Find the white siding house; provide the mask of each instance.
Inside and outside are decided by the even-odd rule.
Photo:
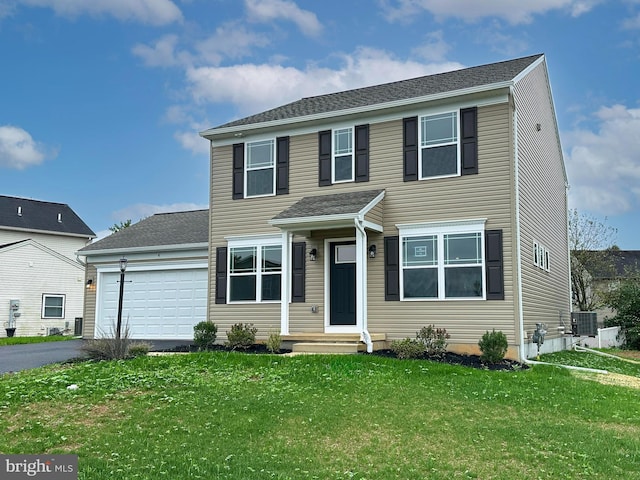
[[[45,335],[55,332],[74,334],[76,319],[82,319],[85,286],[85,267],[75,255],[76,251],[89,243],[96,234],[65,204],[38,201],[16,197],[0,196],[0,317],[3,323],[0,335],[30,336]]]

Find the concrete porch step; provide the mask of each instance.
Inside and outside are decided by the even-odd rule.
[[[314,353],[337,354],[351,354],[366,350],[366,346],[362,343],[344,342],[297,342],[292,345],[292,352],[297,353]]]

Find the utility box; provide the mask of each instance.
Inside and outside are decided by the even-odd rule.
[[[597,336],[597,312],[572,312],[571,316],[572,332],[573,336],[590,336],[594,337]]]
[[[75,317],[74,334],[74,336],[82,336],[83,318],[81,317]]]
[[[20,300],[10,300],[10,309],[13,313],[14,312],[19,309],[20,305]]]

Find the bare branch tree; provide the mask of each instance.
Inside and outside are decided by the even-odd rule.
[[[617,249],[613,242],[618,231],[604,222],[594,217],[579,213],[577,209],[568,211],[569,239],[571,255],[571,271],[572,287],[575,303],[580,311],[590,311],[602,305],[603,300],[594,285],[594,279],[610,277],[614,274],[614,268],[611,251]]]

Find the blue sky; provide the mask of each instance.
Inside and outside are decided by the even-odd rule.
[[[0,194],[66,203],[99,235],[105,235],[109,226],[129,218],[135,221],[155,213],[208,207],[209,182],[208,144],[197,132],[299,98],[541,53],[546,53],[570,185],[570,205],[619,229],[615,241],[622,249],[640,249],[640,0],[547,0],[527,1],[493,0],[324,0],[0,0]]]

